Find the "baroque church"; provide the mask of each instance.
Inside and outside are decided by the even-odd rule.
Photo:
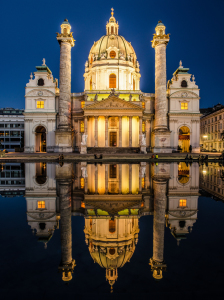
[[[90,153],[146,153],[150,152],[161,153],[170,153],[178,150],[184,152],[199,152],[199,132],[200,128],[199,95],[199,90],[194,77],[189,73],[189,69],[182,66],[182,61],[174,73],[172,79],[167,81],[166,68],[166,48],[170,38],[165,32],[165,26],[160,20],[155,29],[151,46],[155,49],[155,93],[145,93],[140,90],[140,66],[133,46],[123,36],[119,35],[119,26],[112,9],[111,16],[106,25],[106,32],[91,48],[85,66],[84,80],[85,84],[84,92],[78,93],[71,93],[71,49],[76,44],[67,18],[61,25],[61,33],[57,33],[57,40],[60,46],[60,69],[59,82],[52,74],[44,59],[42,65],[36,67],[36,72],[32,73],[25,89],[25,146],[24,151],[28,153],[39,152],[74,152],[83,154]]]

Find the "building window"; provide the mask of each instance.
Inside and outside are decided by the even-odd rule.
[[[188,85],[187,86],[187,81],[185,80],[184,79],[181,83],[181,87],[187,87]]]
[[[111,34],[114,34],[114,27],[112,25],[111,30]]]
[[[81,121],[80,124],[80,132],[83,133],[84,133],[84,121]]]
[[[179,207],[186,207],[187,203],[187,200],[185,199],[180,199],[179,202]]]
[[[217,121],[217,117],[215,117],[215,121]]]
[[[38,201],[37,205],[38,209],[45,209],[45,201]]]
[[[38,79],[37,85],[40,86],[44,86],[44,81],[41,77],[40,79]]]
[[[85,101],[81,101],[81,108],[83,109],[85,106]]]
[[[80,188],[83,189],[84,189],[85,184],[85,180],[82,176],[80,179]]]
[[[115,58],[116,56],[116,52],[114,51],[110,51],[110,58]]]
[[[81,208],[85,208],[85,203],[81,201]]]
[[[145,123],[145,121],[143,121],[142,124],[142,131],[144,134],[145,131],[145,126],[146,128]]]
[[[110,74],[109,77],[109,88],[116,88],[116,75],[114,74]]]
[[[187,110],[188,108],[188,103],[186,102],[182,102],[181,105],[181,110]]]
[[[145,102],[142,102],[142,108],[145,109]]]
[[[109,220],[109,232],[111,233],[115,233],[116,229],[116,225],[115,220]]]
[[[44,108],[44,101],[37,101],[37,108]]]

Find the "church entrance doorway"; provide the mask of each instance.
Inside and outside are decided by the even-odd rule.
[[[36,138],[35,151],[38,152],[46,152],[46,129],[42,126],[38,126],[35,131]]]
[[[110,132],[110,146],[112,147],[116,147],[117,145],[117,132]]]
[[[179,140],[178,145],[179,150],[181,150],[181,152],[190,152],[190,129],[186,126],[182,126],[179,130]]]

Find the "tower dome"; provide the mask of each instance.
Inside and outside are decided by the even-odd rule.
[[[112,8],[111,16],[106,25],[106,35],[102,36],[98,41],[93,44],[89,53],[88,59],[85,65],[85,71],[84,75],[85,81],[85,90],[107,90],[113,88],[117,90],[141,90],[139,85],[140,81],[139,65],[135,51],[132,45],[122,36],[118,34],[119,26],[115,19],[113,10]]]

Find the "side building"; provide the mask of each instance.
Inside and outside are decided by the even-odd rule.
[[[224,149],[224,139],[223,141],[224,135],[224,106],[220,104],[218,104],[214,106],[215,107],[205,109],[201,109],[201,113],[203,114],[200,121],[200,143],[201,149],[209,151],[216,150],[221,153]]]
[[[7,108],[1,108],[0,111],[0,148],[1,150],[6,149],[7,151],[14,152],[16,148],[20,149],[24,147],[24,120],[23,111],[25,111],[21,109]]]

